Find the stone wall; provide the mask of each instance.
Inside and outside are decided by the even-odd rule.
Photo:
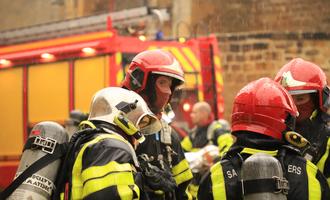
[[[195,0],[193,6],[193,13],[199,13],[192,16],[192,28],[199,24],[202,29],[207,29],[208,32],[223,33],[231,33],[255,31],[289,31],[294,32],[298,31],[321,32],[327,32],[330,28],[330,0],[245,0]]]
[[[223,69],[224,83],[225,113],[225,118],[230,119],[233,99],[239,90],[247,83],[262,77],[267,77],[274,78],[278,70],[286,63],[293,58],[300,57],[304,59],[315,63],[321,67],[326,73],[328,80],[330,80],[330,34],[324,33],[275,33],[270,32],[266,33],[224,34],[220,34],[218,37],[221,53],[221,57]]]
[[[135,1],[127,0],[0,0],[0,31],[32,26],[42,24],[58,21],[86,16],[95,15],[112,11],[116,11],[138,7],[145,6],[145,0],[133,0]]]

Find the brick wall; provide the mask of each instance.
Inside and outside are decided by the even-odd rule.
[[[239,32],[258,31],[310,31],[317,32],[328,31],[330,28],[330,0],[244,0],[194,0],[193,13],[198,13],[198,15],[193,15],[193,20],[192,28],[199,24],[197,23],[202,23],[202,28],[207,27],[208,32],[229,33]]]
[[[300,57],[318,64],[324,70],[327,75],[328,80],[330,80],[330,34],[322,33],[273,33],[269,32],[264,34],[259,33],[233,34],[220,34],[218,38],[221,51],[221,57],[223,69],[224,81],[225,115],[225,119],[230,119],[233,99],[239,90],[247,83],[262,77],[268,77],[273,78],[281,67],[290,60],[295,57]]]

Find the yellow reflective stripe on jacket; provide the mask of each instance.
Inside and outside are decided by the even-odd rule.
[[[188,136],[184,137],[185,138],[181,141],[181,145],[184,151],[191,151],[192,149],[192,143],[189,137],[190,136]]]
[[[245,153],[253,155],[253,154],[260,153],[264,153],[272,156],[276,156],[278,151],[277,150],[273,151],[261,150],[249,148],[244,148],[241,152],[241,153]]]
[[[189,137],[190,136],[186,136],[181,142],[181,145],[184,151],[189,152],[196,152],[200,150],[200,148],[194,148],[192,147],[192,143]]]
[[[219,161],[216,164],[212,166],[210,170],[211,172],[212,190],[212,192],[214,200],[226,200],[225,182],[222,167]]]
[[[222,157],[229,149],[232,145],[234,141],[234,140],[231,134],[230,133],[226,133],[222,135],[220,135],[217,139],[217,141],[219,149],[219,156]]]
[[[197,197],[199,186],[200,185],[190,184],[189,183],[188,190],[189,188],[189,193],[190,193],[192,197],[196,199]]]
[[[134,178],[132,172],[134,171],[130,163],[120,164],[114,161],[112,161],[106,165],[102,166],[95,166],[88,168],[82,172],[82,178],[84,181],[83,198],[93,193],[101,190],[110,186],[123,186],[134,185]],[[133,193],[132,193],[131,189],[127,188],[123,195],[118,191],[121,196],[125,197],[129,196],[133,197]]]
[[[119,195],[120,193],[121,200],[132,200],[133,198],[133,193],[132,188],[131,188],[127,185],[118,185],[117,188]],[[137,185],[133,185],[133,190],[134,190],[137,195],[138,193],[138,197],[134,199],[139,200],[140,198],[140,191]]]
[[[176,182],[177,186],[178,185],[182,183],[192,179],[193,175],[189,167],[189,165],[186,159],[183,159],[183,160],[172,168],[172,173]]]
[[[308,179],[308,190],[309,200],[321,200],[321,187],[319,182],[316,177],[316,176],[318,169],[313,163],[308,160],[307,160],[306,164],[306,168]]]
[[[330,138],[328,138],[326,149],[325,153],[323,154],[321,158],[317,164],[317,166],[322,173],[324,172],[325,164],[326,161],[329,156],[330,146]]]
[[[72,196],[71,194],[72,199],[82,199],[83,191],[83,182],[81,174],[82,170],[82,160],[85,149],[89,146],[95,144],[104,139],[110,138],[119,140],[124,142],[128,144],[129,146],[129,143],[120,136],[112,134],[104,134],[98,136],[92,140],[84,144],[80,151],[79,152],[74,163],[72,173]]]

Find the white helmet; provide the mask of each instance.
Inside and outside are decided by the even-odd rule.
[[[144,135],[151,134],[160,131],[161,127],[161,123],[151,111],[142,97],[133,91],[132,91],[118,87],[109,87],[101,90],[96,93],[93,98],[90,108],[90,112],[88,120],[94,121],[94,120],[107,122],[116,126],[122,129],[126,133],[133,136],[141,142],[145,138],[142,136]],[[139,134],[140,131],[143,135],[140,134]],[[143,139],[141,140],[141,136]]]

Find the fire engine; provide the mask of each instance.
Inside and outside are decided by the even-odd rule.
[[[125,68],[136,54],[144,50],[162,48],[171,52],[177,59],[184,69],[186,82],[180,93],[180,98],[174,98],[172,104],[173,109],[176,114],[175,121],[182,124],[189,122],[189,115],[192,104],[200,100],[209,102],[217,118],[222,118],[224,112],[223,83],[217,39],[212,35],[188,39],[184,41],[172,40],[146,40],[133,36],[121,36],[116,29],[112,27],[110,17],[107,17],[107,29],[83,33],[76,33],[72,35],[59,36],[51,32],[52,38],[6,45],[0,47],[0,125],[1,129],[0,136],[0,188],[4,188],[12,181],[18,165],[24,144],[33,125],[41,121],[53,121],[63,124],[68,117],[71,110],[76,109],[87,112],[93,94],[99,89],[110,86],[120,86],[125,74]],[[63,28],[66,24],[60,24]]]

